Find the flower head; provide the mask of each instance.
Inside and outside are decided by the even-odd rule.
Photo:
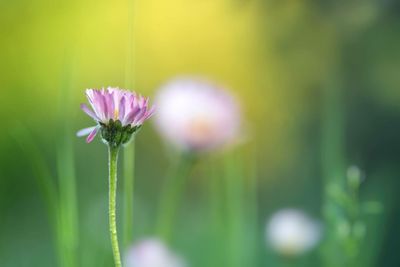
[[[130,91],[110,87],[106,89],[86,89],[86,95],[87,97],[92,109],[91,109],[85,104],[81,104],[81,109],[88,115],[96,121],[98,125],[81,130],[76,134],[79,136],[89,135],[86,140],[88,143],[92,141],[100,129],[103,140],[110,145],[116,146],[127,143],[135,132],[140,128],[144,121],[151,117],[154,112],[154,106],[149,107],[149,99]]]
[[[157,128],[162,136],[170,143],[179,149],[199,152],[204,151],[212,150],[232,142],[238,136],[241,121],[239,107],[233,96],[223,89],[209,82],[199,79],[182,78],[171,81],[161,88],[156,100],[158,113],[155,118]]]
[[[184,261],[170,251],[160,240],[156,239],[147,239],[140,242],[134,246],[130,248],[127,254],[125,261],[125,265],[128,267],[185,267]]]
[[[301,254],[313,248],[318,242],[321,236],[321,226],[301,211],[293,209],[284,209],[274,214],[267,225],[266,232],[267,241],[268,241],[274,250],[283,255],[288,256],[293,256]]]

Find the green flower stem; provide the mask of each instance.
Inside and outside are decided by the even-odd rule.
[[[124,150],[124,158],[123,164],[124,170],[124,205],[123,238],[123,245],[125,250],[129,246],[132,240],[133,232],[133,218],[134,184],[135,162],[135,141],[134,136],[129,144]]]
[[[117,163],[118,157],[119,147],[109,146],[109,222],[111,241],[115,265],[115,267],[122,267],[119,248],[117,232],[116,217],[116,204],[117,182]]]
[[[189,155],[185,154],[187,155],[183,155],[176,168],[169,176],[167,179],[167,182],[162,193],[161,201],[159,207],[158,234],[167,242],[171,241],[171,234],[173,230],[174,218],[175,218],[182,192],[186,183],[187,178],[194,163],[194,159],[193,155]]]

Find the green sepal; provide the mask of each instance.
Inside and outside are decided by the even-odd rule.
[[[127,144],[131,139],[134,134],[141,128],[141,125],[132,127],[131,125],[122,126],[122,124],[120,120],[115,120],[110,119],[108,123],[109,124],[105,124],[100,122],[101,130],[100,130],[103,141],[110,146],[114,147],[118,147],[121,145]]]

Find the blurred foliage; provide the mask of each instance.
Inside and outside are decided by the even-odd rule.
[[[317,216],[322,216],[321,209],[323,196],[321,157],[321,125],[323,121],[323,89],[339,76],[342,90],[341,107],[343,122],[345,163],[358,165],[367,175],[359,193],[360,201],[375,199],[385,205],[382,215],[364,220],[370,230],[365,239],[377,241],[362,244],[365,266],[400,266],[400,258],[396,249],[400,244],[399,237],[400,211],[396,204],[399,200],[400,124],[400,4],[395,0],[335,1],[255,0],[155,1],[137,1],[133,13],[135,90],[152,96],[158,87],[172,77],[184,74],[202,75],[226,86],[241,100],[249,142],[245,146],[256,147],[256,164],[257,222],[242,222],[258,235],[258,263],[263,266],[268,262],[281,260],[264,246],[263,229],[266,219],[278,208],[292,206],[305,209]],[[79,246],[85,252],[80,259],[82,266],[110,266],[111,258],[107,230],[107,209],[106,149],[99,141],[88,146],[82,139],[74,139],[75,130],[85,127],[88,121],[79,109],[79,103],[85,101],[83,91],[87,87],[124,86],[128,38],[128,1],[84,1],[15,0],[0,2],[0,58],[1,83],[0,114],[2,129],[0,136],[0,266],[54,266],[56,261],[53,235],[31,165],[42,158],[49,167],[50,177],[57,177],[57,150],[66,145],[60,141],[59,131],[66,121],[70,123],[64,133],[73,140],[67,147],[74,150],[76,170],[80,233]],[[161,182],[174,154],[166,150],[149,123],[143,129],[137,141],[137,163],[134,235],[138,237],[154,234],[156,213]],[[209,165],[206,159],[195,168],[177,219],[178,237],[173,246],[193,262],[193,266],[204,266],[206,258],[200,249],[213,252],[212,240],[206,230],[221,227],[204,220],[204,214],[211,213],[207,204],[210,184],[207,169]],[[29,129],[38,149],[27,158],[10,134],[21,123]],[[73,72],[68,88],[71,98],[69,106],[62,106],[65,68],[70,63]],[[303,266],[318,265],[318,254],[314,252],[301,259]],[[250,247],[255,243],[253,234],[244,244]]]

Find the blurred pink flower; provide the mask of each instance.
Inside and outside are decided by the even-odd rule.
[[[98,123],[98,125],[80,130],[77,134],[79,136],[89,135],[86,140],[88,143],[92,141],[103,124],[104,125],[108,125],[112,121],[119,121],[123,127],[128,125],[133,128],[138,127],[143,124],[143,122],[152,116],[154,112],[154,106],[150,108],[149,105],[149,99],[136,94],[135,92],[108,87],[109,88],[100,90],[94,89],[86,89],[86,95],[87,97],[92,109],[91,109],[85,104],[81,104],[81,109]]]
[[[169,142],[179,149],[193,151],[208,151],[236,141],[237,136],[238,138],[241,121],[240,111],[237,103],[233,96],[223,89],[209,82],[198,79],[182,78],[173,80],[161,88],[156,99],[157,111],[155,118],[157,128],[162,136]]]
[[[294,209],[284,209],[275,213],[267,224],[266,231],[266,237],[268,242],[275,251],[286,256],[293,256],[301,254],[313,248],[319,241],[321,237],[321,228],[319,223],[311,219],[302,211]]]
[[[140,242],[134,246],[129,249],[127,254],[125,258],[125,266],[128,267],[185,267],[184,261],[171,252],[160,240],[156,239],[147,239]]]

